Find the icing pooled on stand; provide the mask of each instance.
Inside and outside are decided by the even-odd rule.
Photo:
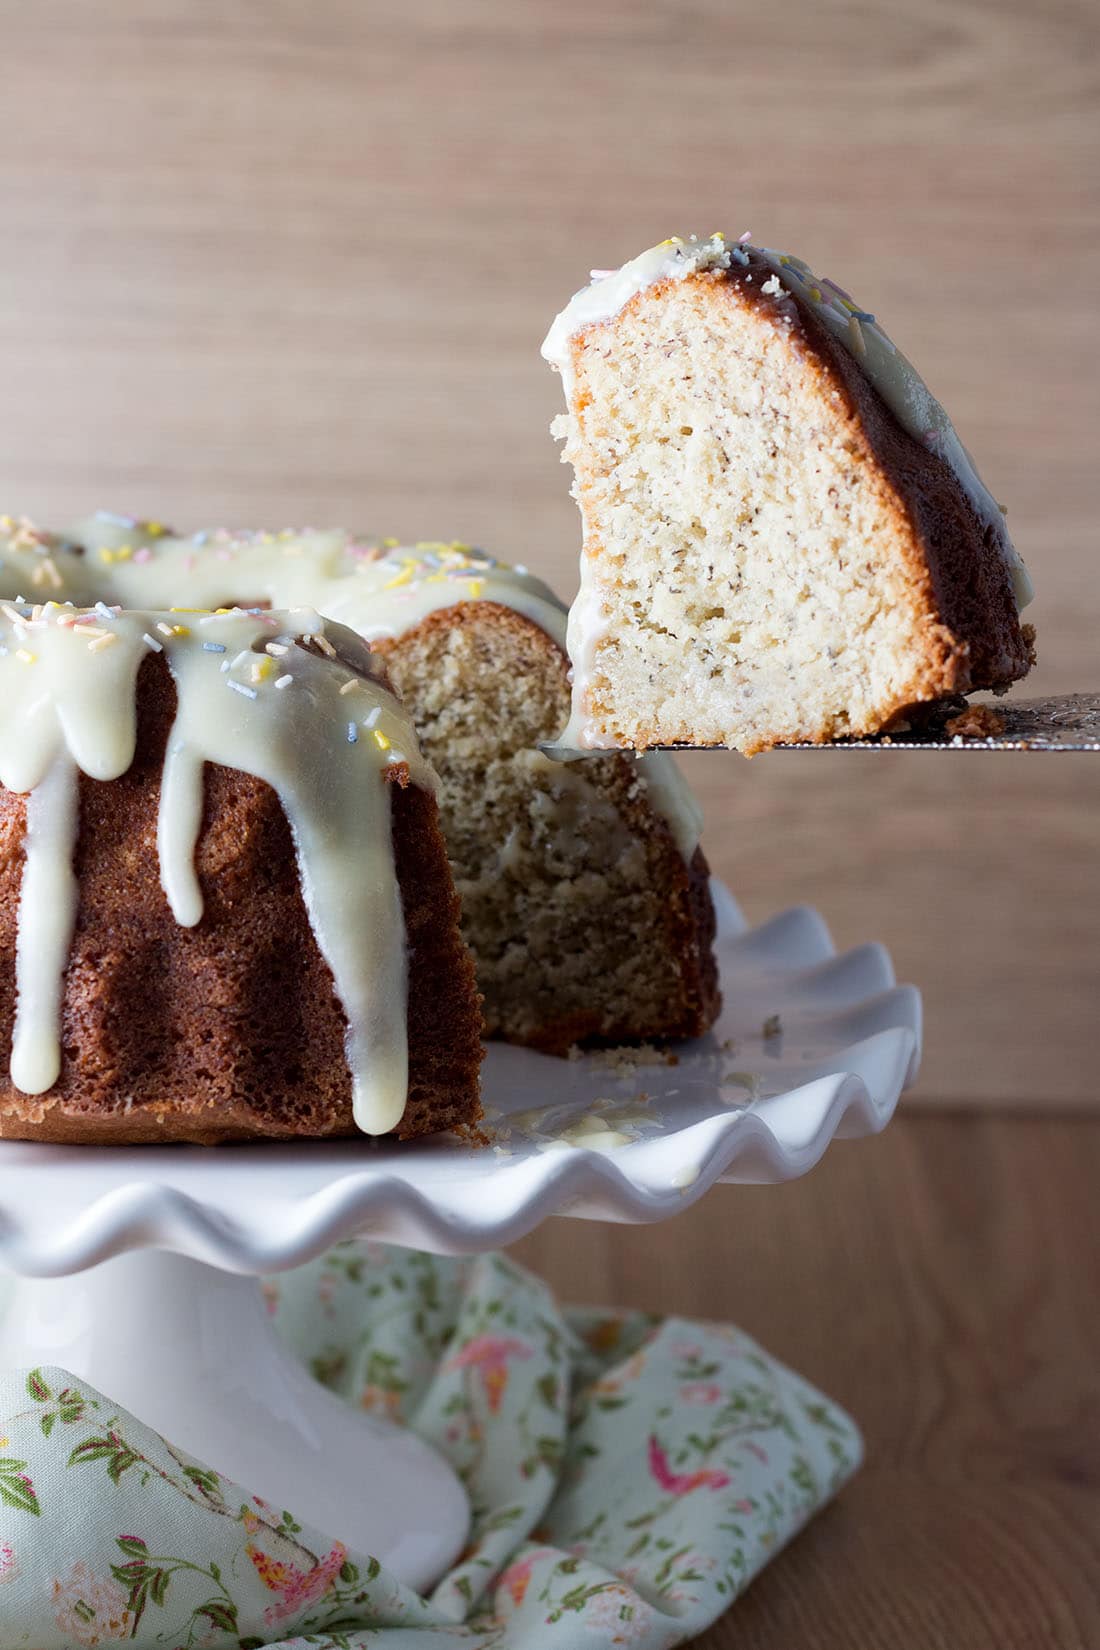
[[[305,608],[290,612],[122,611],[100,599],[93,607],[52,600],[32,606],[0,603],[0,784],[29,796],[16,958],[17,1004],[11,1058],[12,1083],[28,1095],[46,1093],[61,1073],[60,1004],[79,898],[71,863],[79,827],[78,773],[106,782],[125,774],[136,754],[138,671],[150,654],[162,655],[175,683],[178,709],[168,742],[159,808],[158,849],[162,885],[176,920],[187,927],[201,922],[203,902],[195,865],[207,761],[252,775],[272,786],[285,812],[294,839],[306,912],[347,1020],[346,1051],[356,1124],[367,1134],[385,1134],[401,1120],[407,1097],[406,972],[403,916],[393,857],[387,768],[401,768],[419,787],[432,788],[434,779],[418,750],[411,722],[397,700],[373,674],[369,651],[355,634]],[[59,577],[83,570],[74,548],[41,536],[24,550],[51,561]]]

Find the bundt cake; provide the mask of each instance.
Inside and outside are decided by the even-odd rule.
[[[868,312],[797,258],[719,236],[666,241],[616,271],[598,271],[554,322],[542,351],[563,376],[568,412],[557,421],[583,521],[581,587],[569,619],[568,643],[574,670],[571,723],[561,743],[581,749],[675,744],[732,746],[750,754],[780,743],[869,735],[903,724],[918,706],[976,689],[1002,690],[1029,670],[1033,635],[1017,616],[1031,589],[999,508],[983,485],[944,410]]]
[[[311,612],[123,611],[102,601],[88,608],[50,601],[32,606],[0,603],[0,1034],[12,1051],[0,1084],[0,1136],[71,1142],[195,1141],[393,1133],[403,1137],[477,1122],[480,1024],[472,961],[459,933],[457,902],[438,825],[434,777],[419,751],[411,722],[360,638]]]
[[[185,592],[188,603],[291,606],[304,600],[357,631],[380,654],[415,723],[423,750],[437,772],[440,817],[461,900],[463,932],[474,952],[488,1033],[559,1054],[576,1042],[620,1042],[699,1035],[711,1024],[720,1006],[711,946],[714,923],[694,801],[669,757],[608,755],[577,765],[550,761],[537,747],[560,731],[569,704],[564,607],[540,581],[465,545],[359,541],[342,532],[168,534],[160,524],[102,513],[62,536],[12,520],[0,538],[0,587],[87,603],[97,599],[135,607],[169,606]]]

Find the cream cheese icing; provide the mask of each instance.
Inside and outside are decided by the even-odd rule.
[[[42,532],[28,521],[0,517],[0,588],[64,597],[91,604],[97,597],[129,607],[169,607],[183,591],[197,605],[269,603],[282,608],[308,603],[370,641],[401,636],[433,612],[469,601],[491,601],[511,608],[542,628],[564,651],[568,651],[567,609],[550,588],[521,565],[510,565],[464,543],[424,542],[411,546],[357,537],[343,530],[232,532],[224,528],[180,538],[158,523],[101,511],[61,535]],[[689,861],[698,845],[702,825],[698,806],[670,757],[654,751],[637,760],[637,775],[657,813],[666,821],[683,857]]]
[[[286,813],[295,844],[306,911],[348,1023],[346,1046],[356,1124],[367,1134],[387,1133],[402,1118],[407,1096],[406,973],[403,918],[393,859],[387,767],[406,764],[413,783],[431,789],[435,779],[419,752],[412,724],[396,698],[374,677],[368,649],[354,633],[308,609],[285,612],[124,611],[100,601],[89,607],[51,601],[31,607],[0,602],[0,784],[30,796],[17,940],[17,1006],[10,1067],[13,1085],[31,1095],[48,1091],[60,1074],[60,1002],[78,902],[72,860],[78,825],[78,770],[100,781],[118,778],[135,756],[137,677],[149,652],[162,653],[176,685],[178,709],[169,740],[159,808],[158,847],[163,888],[177,921],[190,927],[202,918],[202,896],[194,866],[206,761],[254,775],[273,787]],[[47,555],[73,553],[47,544]]]
[[[758,253],[775,273],[761,290],[778,301],[788,298],[818,314],[832,335],[851,355],[905,429],[937,453],[952,470],[982,524],[993,532],[1011,576],[1019,609],[1031,602],[1034,592],[1028,572],[1006,529],[1002,511],[981,480],[946,411],[875,320],[831,280],[819,280],[801,259],[771,249],[747,247],[747,235],[735,243],[718,233],[706,239],[674,237],[645,251],[615,271],[594,271],[590,284],[577,292],[553,322],[542,346],[542,355],[561,375],[568,404],[573,393],[572,340],[585,329],[612,319],[639,293],[663,281],[746,267],[750,250]],[[580,749],[604,748],[610,741],[589,726],[583,698],[606,627],[600,593],[587,557],[581,554],[580,589],[569,616],[567,643],[574,671],[572,716],[559,744]]]

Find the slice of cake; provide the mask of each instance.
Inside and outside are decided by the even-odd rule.
[[[1020,625],[1018,608],[1031,597],[1027,575],[1005,529],[1002,511],[986,491],[944,410],[874,320],[834,283],[817,279],[801,259],[718,237],[664,242],[615,272],[598,273],[555,320],[542,351],[563,376],[569,412],[557,422],[583,521],[581,588],[569,618],[568,644],[574,672],[571,721],[561,743],[578,748],[727,745],[751,754],[779,743],[860,737],[903,725],[917,707],[976,689],[1001,690],[1027,673],[1034,634]]]
[[[481,1023],[472,962],[459,934],[457,901],[438,824],[434,777],[421,756],[410,721],[359,637],[310,613],[140,612],[50,604],[0,608],[0,1137],[70,1143],[199,1142],[394,1133],[402,1138],[478,1121]]]

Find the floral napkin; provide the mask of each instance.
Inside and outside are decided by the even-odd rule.
[[[448,1456],[468,1487],[474,1518],[468,1547],[428,1599],[407,1590],[370,1557],[268,1505],[164,1441],[133,1416],[60,1370],[43,1369],[0,1377],[0,1631],[2,1650],[53,1650],[122,1644],[184,1650],[447,1650],[599,1650],[606,1645],[665,1650],[700,1633],[850,1475],[860,1460],[860,1437],[846,1415],[735,1329],[627,1312],[562,1309],[541,1282],[500,1254],[461,1261],[356,1243],[266,1285],[276,1324],[320,1380],[357,1404],[407,1424]]]

